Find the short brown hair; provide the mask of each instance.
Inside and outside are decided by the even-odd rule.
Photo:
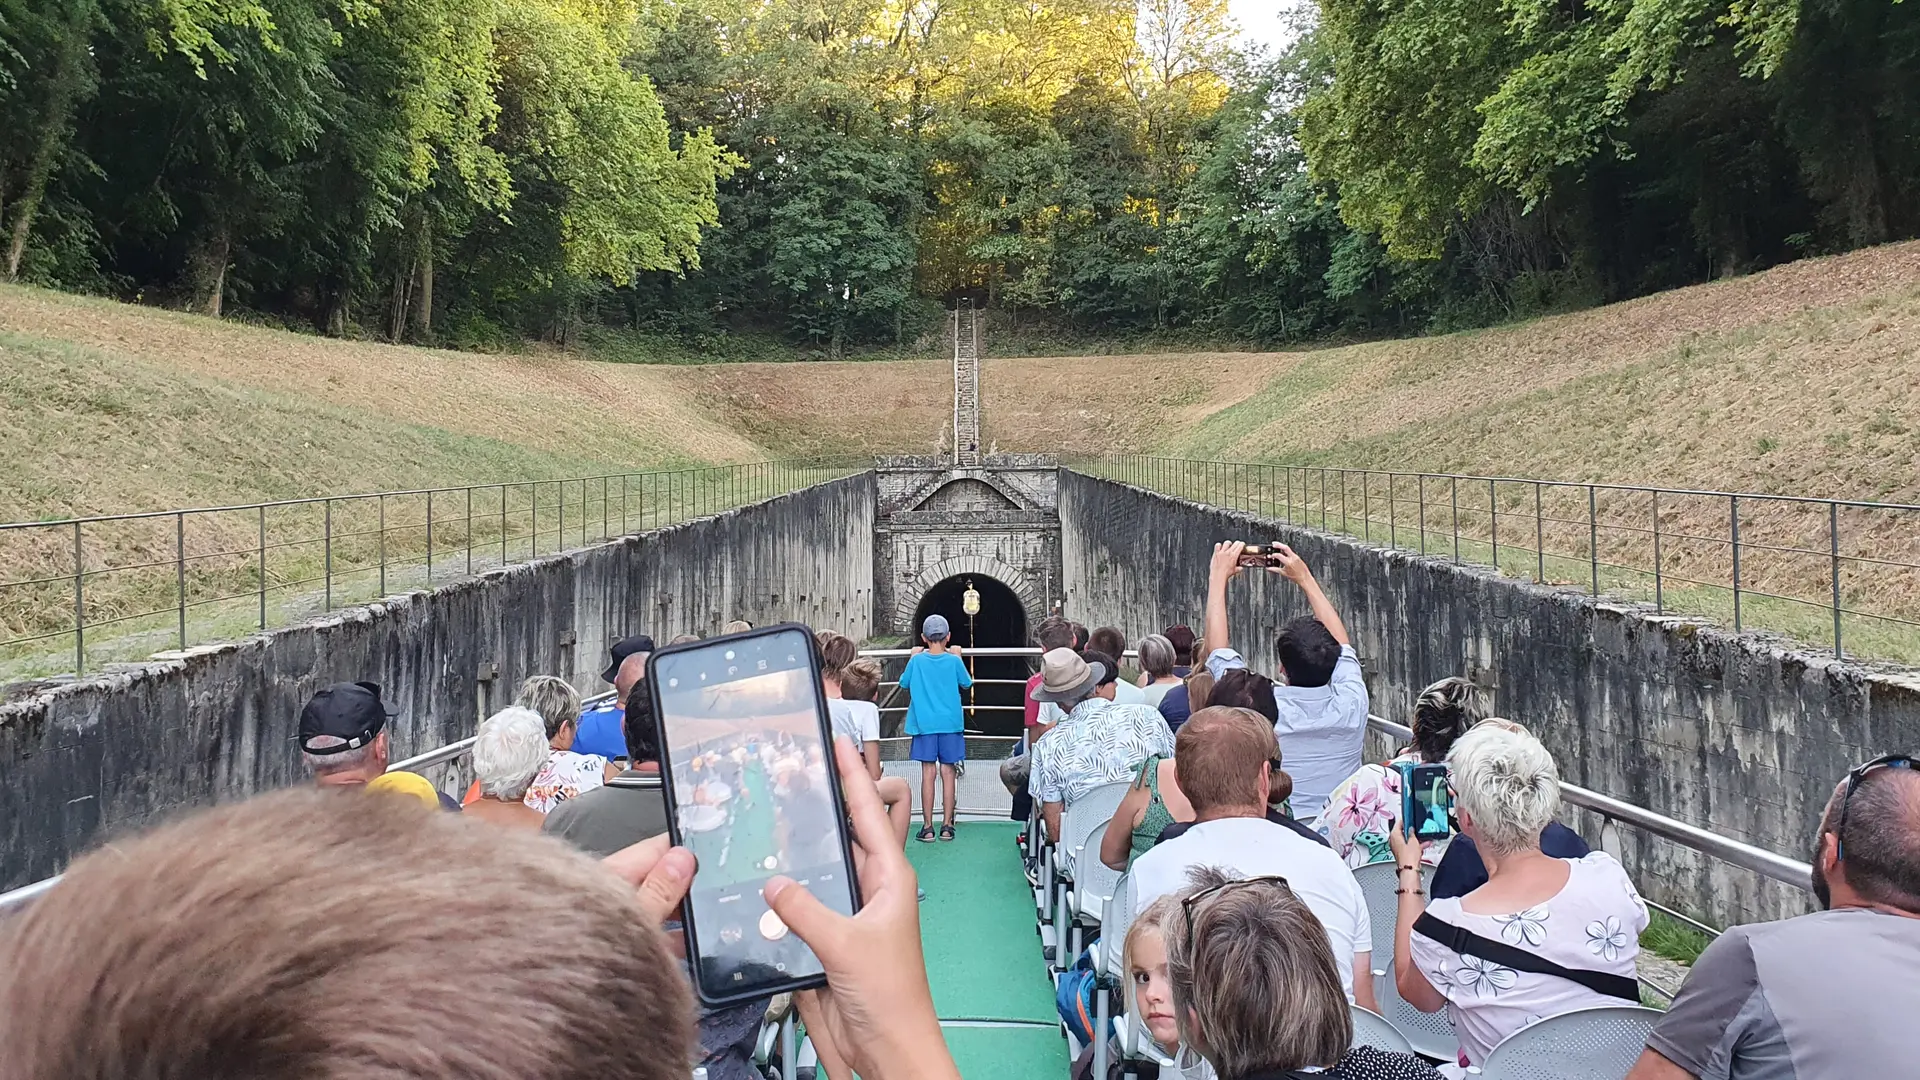
[[[1100,627],[1091,632],[1086,646],[1088,650],[1099,652],[1111,657],[1117,661],[1123,659],[1123,655],[1126,650],[1126,638],[1119,629],[1111,627]]]
[[[538,1078],[685,1080],[694,1043],[691,993],[659,930],[644,924],[631,887],[588,859],[537,833],[480,827],[401,799],[302,788],[211,809],[82,858],[50,893],[0,931],[0,1037],[11,1077],[32,1078],[450,1077],[504,1075]]]
[[[1063,618],[1056,616],[1050,616],[1039,623],[1035,632],[1036,643],[1044,652],[1059,648],[1075,648],[1076,642],[1073,624]]]
[[[846,636],[830,630],[821,630],[815,635],[821,655],[824,673],[831,675],[842,671],[858,657],[858,645]]]
[[[1204,867],[1191,871],[1192,886],[1181,894],[1182,912],[1162,919],[1174,1008],[1184,1041],[1201,1053],[1221,1077],[1234,1077],[1335,1065],[1344,1055],[1352,1041],[1352,1019],[1336,960],[1322,923],[1283,880],[1232,882],[1218,869]]]
[[[1266,718],[1269,724],[1278,724],[1278,703],[1275,693],[1275,685],[1269,677],[1244,669],[1236,668],[1224,672],[1214,683],[1207,697],[1208,704],[1248,709]]]
[[[1194,713],[1177,734],[1175,748],[1175,774],[1178,785],[1196,811],[1235,806],[1253,806],[1263,802],[1259,786],[1261,768],[1279,754],[1273,729],[1262,717],[1245,709],[1211,705]]]
[[[846,666],[839,675],[842,694],[846,699],[872,702],[876,700],[882,676],[882,669],[879,663],[871,658],[858,658]]]

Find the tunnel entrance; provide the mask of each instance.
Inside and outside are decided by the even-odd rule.
[[[1019,647],[1027,644],[1026,609],[1012,588],[988,576],[967,575],[945,578],[929,588],[916,607],[913,618],[913,644],[918,644],[919,628],[930,614],[944,615],[953,630],[953,641],[964,650],[977,647]],[[1032,673],[1025,657],[975,657],[968,660],[975,682],[967,728],[988,734],[1016,736],[1022,732],[1023,683]],[[963,608],[964,594],[970,584],[980,595],[980,612],[970,620]]]

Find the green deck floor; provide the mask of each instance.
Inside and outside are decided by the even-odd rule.
[[[1052,985],[1041,957],[1032,903],[1014,840],[1019,827],[1012,823],[962,822],[952,843],[909,843],[909,853],[927,897],[921,908],[922,935],[936,1012],[946,1024],[947,1041],[966,1080],[1063,1080],[1068,1071],[1067,1044],[1058,1032]]]

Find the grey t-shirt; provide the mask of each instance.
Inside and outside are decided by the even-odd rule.
[[[630,845],[669,831],[661,775],[628,769],[603,786],[559,803],[547,816],[541,831],[562,837],[580,849],[603,858]]]
[[[1702,953],[1670,1011],[1652,1028],[1647,1046],[1702,1080],[1834,1080],[1909,1075],[1914,1066],[1911,1031],[1920,1001],[1920,920],[1861,909],[1843,909],[1730,929]]]

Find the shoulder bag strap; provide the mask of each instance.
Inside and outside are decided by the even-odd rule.
[[[1638,1004],[1640,1000],[1638,983],[1634,978],[1586,969],[1568,968],[1538,955],[1502,942],[1492,940],[1423,912],[1411,929],[1461,955],[1470,955],[1520,971],[1557,977],[1574,982],[1601,994]]]

